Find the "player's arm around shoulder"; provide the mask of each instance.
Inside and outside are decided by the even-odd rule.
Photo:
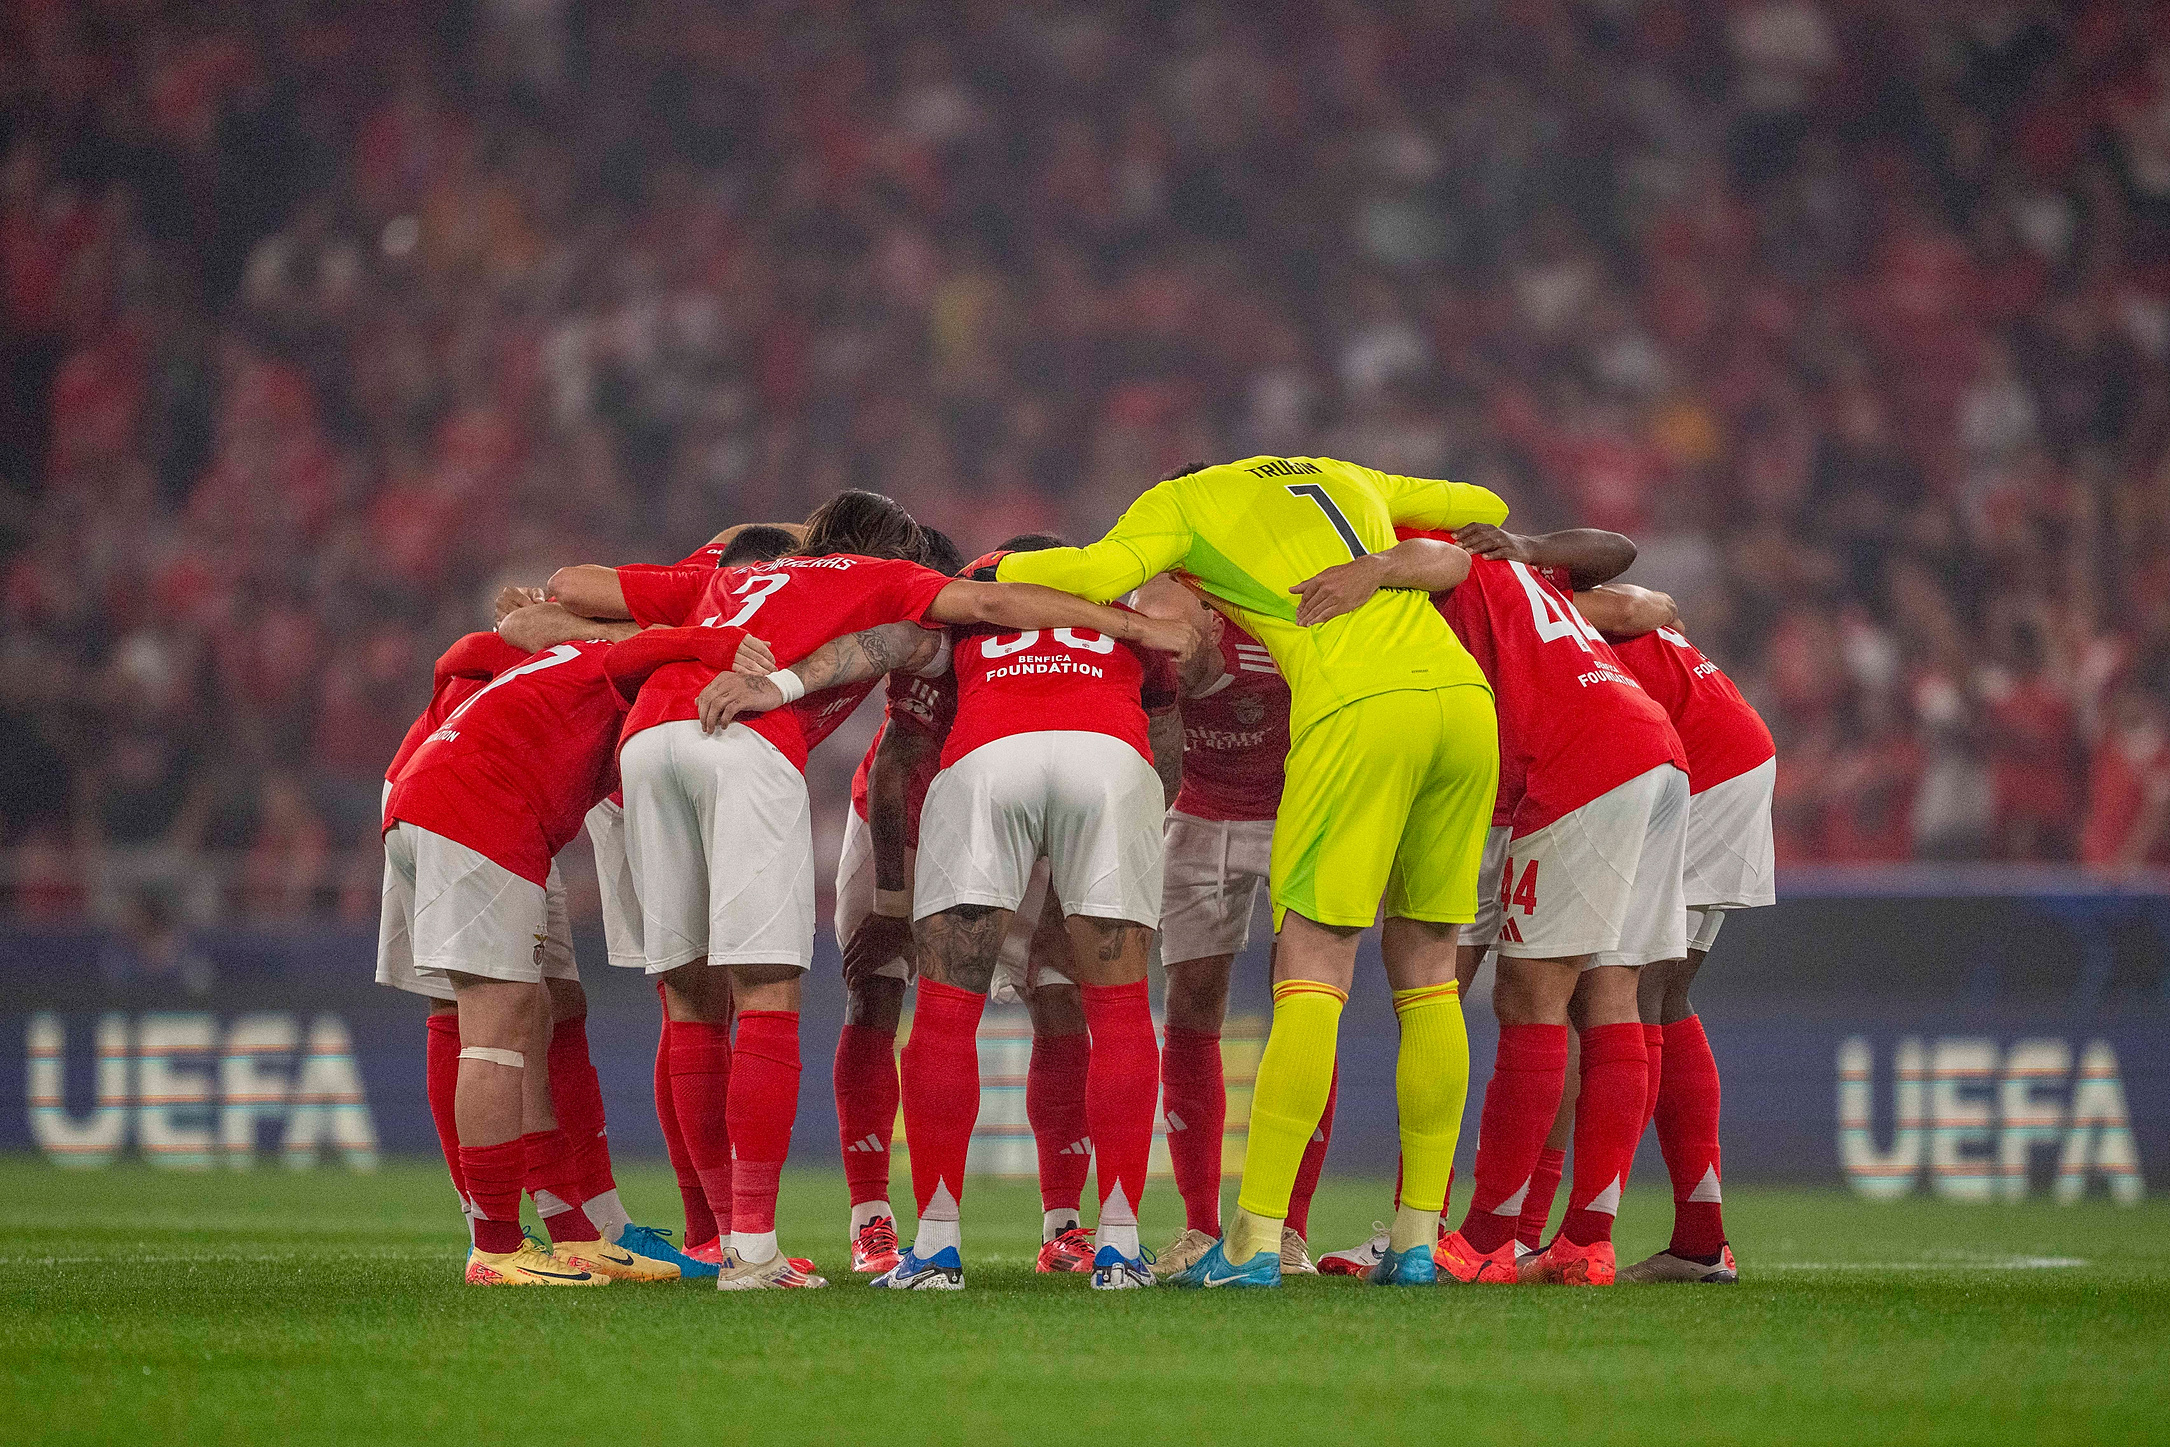
[[[741,714],[765,712],[782,707],[808,694],[871,681],[894,669],[914,674],[947,666],[947,635],[905,620],[882,624],[826,642],[787,669],[758,672],[751,666],[717,674],[699,693],[696,704],[704,731],[715,732]]]
[[[1373,468],[1357,468],[1367,482],[1379,492],[1394,523],[1415,528],[1454,530],[1473,524],[1504,525],[1509,511],[1507,503],[1494,492],[1479,485],[1385,473]]]
[[[1573,602],[1587,621],[1601,632],[1616,639],[1638,637],[1661,628],[1674,626],[1679,620],[1677,605],[1670,595],[1634,585],[1608,583],[1599,587],[1576,591]]]
[[[641,625],[628,619],[608,619],[583,615],[557,602],[537,602],[519,607],[506,614],[497,625],[497,633],[506,643],[530,653],[565,642],[595,641],[616,642],[631,638],[642,631]]]
[[[1633,541],[1620,533],[1588,528],[1567,529],[1539,535],[1513,534],[1493,524],[1477,523],[1457,529],[1453,540],[1478,557],[1563,571],[1573,589],[1591,589],[1615,579],[1634,563],[1638,551]]]
[[[1028,583],[957,580],[944,587],[924,614],[926,621],[958,625],[990,625],[1015,630],[1069,627],[1094,631],[1127,643],[1182,657],[1197,645],[1198,629],[1184,620],[1157,618],[1132,610],[1110,607],[1059,589]],[[1004,568],[1016,557],[1045,557],[1045,552],[1012,555],[1001,562]]]
[[[1155,575],[1176,566],[1188,555],[1194,534],[1171,482],[1162,482],[1140,496],[1101,540],[1082,548],[1050,548],[1006,555],[999,563],[995,578],[1002,583],[1037,584],[1104,604],[1133,590]],[[1025,626],[1067,626],[1059,624]]]
[[[1393,547],[1327,569],[1309,579],[1291,586],[1289,591],[1301,596],[1297,614],[1298,625],[1312,627],[1361,608],[1380,588],[1409,589],[1430,593],[1449,592],[1467,578],[1471,564],[1470,554],[1457,545],[1424,538],[1403,539]]]

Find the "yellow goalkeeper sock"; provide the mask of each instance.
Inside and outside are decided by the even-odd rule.
[[[1305,1150],[1321,1118],[1334,1072],[1338,1021],[1347,996],[1343,991],[1319,981],[1292,979],[1275,984],[1273,1022],[1254,1085],[1245,1167],[1238,1200],[1239,1216],[1223,1250],[1232,1264],[1240,1264],[1261,1248],[1270,1222],[1273,1249],[1279,1250],[1279,1227],[1287,1216],[1293,1184]]]
[[[1432,1241],[1451,1170],[1468,1088],[1469,1066],[1467,1039],[1455,982],[1393,992],[1401,1034],[1396,1073],[1396,1090],[1403,1169],[1401,1203],[1389,1242],[1394,1250]]]

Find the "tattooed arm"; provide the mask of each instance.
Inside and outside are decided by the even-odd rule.
[[[870,681],[894,669],[914,673],[926,670],[941,656],[945,636],[906,621],[881,625],[826,642],[791,667],[806,694]],[[696,703],[704,731],[715,732],[743,713],[766,712],[787,703],[781,688],[767,677],[729,671],[718,675],[701,692]]]

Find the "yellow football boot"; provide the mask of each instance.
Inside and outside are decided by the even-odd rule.
[[[471,1248],[465,1271],[465,1284],[485,1286],[607,1286],[611,1278],[582,1264],[559,1257],[529,1239],[513,1252],[491,1253]]]
[[[553,1253],[558,1260],[617,1280],[644,1283],[680,1280],[681,1270],[677,1264],[641,1255],[622,1246],[598,1239],[585,1242],[560,1242],[553,1245]]]

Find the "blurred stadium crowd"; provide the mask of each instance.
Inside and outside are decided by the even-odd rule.
[[[884,490],[973,549],[1028,526],[1092,534],[1171,464],[1263,452],[1317,452],[1495,487],[1531,528],[1587,521],[1641,540],[1636,580],[1675,592],[1691,632],[1746,686],[1780,737],[1779,845],[1786,861],[1982,858],[2129,866],[2170,854],[2170,7],[2153,3],[1573,0],[1384,4],[679,4],[679,0],[141,4],[16,1],[0,22],[0,909],[22,919],[375,918],[378,783],[444,642],[485,620],[494,587],[575,559],[672,559],[730,520],[794,518],[846,483]],[[857,754],[826,750],[829,813]]]

